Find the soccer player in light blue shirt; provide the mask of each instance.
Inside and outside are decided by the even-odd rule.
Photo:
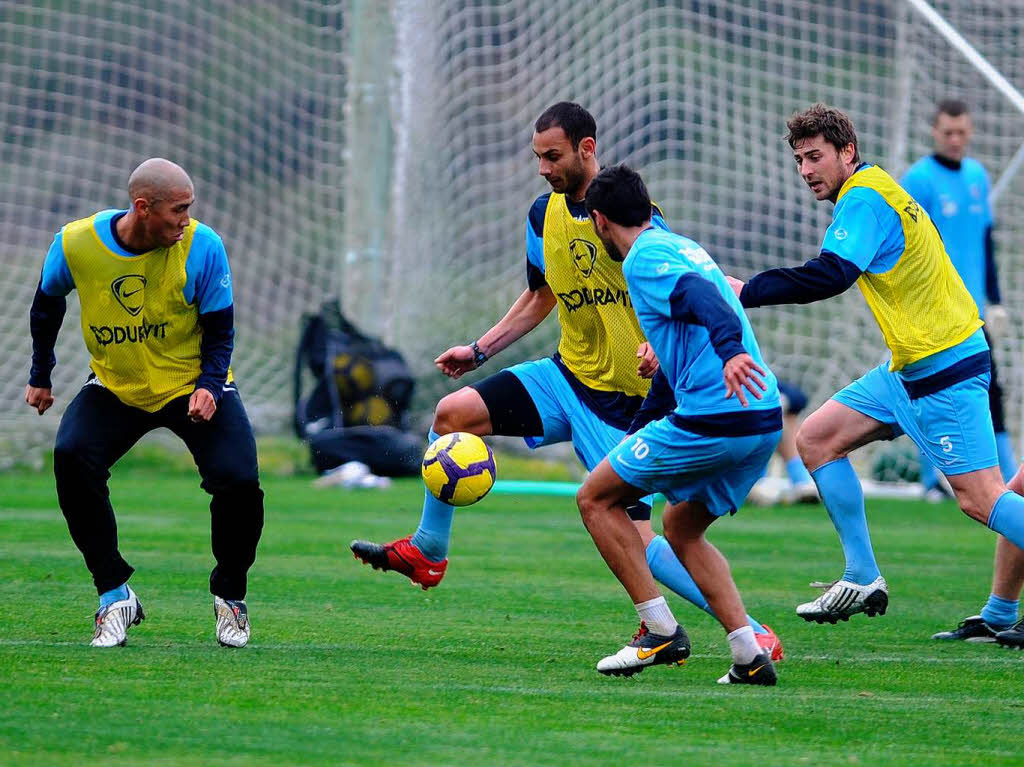
[[[629,644],[599,662],[597,670],[610,675],[631,675],[652,664],[677,665],[689,655],[689,639],[672,614],[644,565],[643,543],[630,524],[624,509],[652,491],[664,493],[669,502],[663,516],[664,534],[701,589],[727,633],[733,665],[718,682],[775,685],[776,677],[769,655],[758,646],[724,556],[704,538],[705,531],[718,517],[735,513],[766,466],[781,434],[782,415],[776,379],[764,362],[745,313],[718,266],[696,242],[652,226],[650,198],[639,174],[623,165],[603,169],[588,188],[585,201],[595,230],[612,259],[621,260],[637,317],[661,364],[650,393],[630,428],[630,434],[596,467],[576,497],[585,523],[602,555],[631,597],[641,619],[641,629]]]
[[[980,162],[966,155],[972,132],[972,123],[966,103],[955,99],[939,101],[931,124],[935,152],[918,160],[903,176],[901,184],[927,212],[938,229],[950,258],[976,303],[990,341],[999,336],[1008,323],[1007,311],[1002,307],[994,253],[993,217],[989,200],[989,176]],[[933,634],[935,640],[997,641],[1024,647],[1024,628],[1010,629],[1018,617],[1019,600],[1024,580],[1024,552],[1000,536],[997,545],[992,591],[980,613],[966,618],[954,629]],[[1017,468],[1010,436],[1006,430],[1002,390],[993,362],[989,392],[989,402],[995,434],[1000,469],[1011,490],[1024,494],[1024,477],[1015,475]],[[921,455],[921,481],[930,497],[942,495],[934,465]]]
[[[939,102],[932,124],[935,152],[917,161],[903,176],[900,184],[926,211],[938,230],[951,261],[977,305],[980,317],[986,321],[985,332],[991,342],[1004,331],[1008,320],[1006,311],[1002,306],[994,255],[993,218],[988,198],[990,189],[988,174],[978,161],[965,155],[972,131],[971,120],[965,102],[950,99]],[[994,364],[990,389],[990,403],[1001,471],[1008,482],[1017,469],[1010,437],[1006,430],[1001,388]],[[922,485],[938,494],[938,479],[933,464],[922,457]]]

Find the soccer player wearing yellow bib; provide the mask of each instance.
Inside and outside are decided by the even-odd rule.
[[[976,305],[954,268],[926,211],[882,169],[860,161],[854,125],[842,111],[818,104],[788,120],[789,139],[800,174],[817,199],[835,203],[832,223],[825,234],[820,254],[800,267],[767,270],[745,283],[729,278],[744,307],[789,303],[808,303],[837,295],[857,283],[879,326],[893,358],[840,391],[805,421],[796,437],[800,454],[815,481],[841,541],[846,561],[845,573],[816,600],[797,606],[797,614],[809,621],[836,623],[858,613],[885,614],[889,592],[876,564],[868,532],[860,484],[847,455],[864,444],[906,433],[947,477],[963,512],[1019,545],[1024,544],[1024,498],[1008,490],[1000,473],[988,396],[990,356]]]
[[[620,263],[611,260],[590,222],[583,200],[587,188],[600,169],[596,156],[596,124],[592,116],[578,104],[562,102],[550,107],[535,121],[533,143],[539,172],[553,189],[535,200],[526,219],[527,287],[503,318],[474,343],[450,348],[434,360],[441,372],[455,379],[476,368],[535,328],[557,307],[561,336],[557,352],[551,357],[515,365],[444,397],[437,405],[429,440],[456,431],[524,437],[530,448],[570,441],[586,469],[593,469],[623,437],[649,389],[657,365],[634,311]],[[414,535],[385,544],[354,540],[350,546],[356,557],[378,569],[398,571],[426,589],[437,585],[445,574],[454,509],[426,492],[421,521]],[[666,586],[710,614],[710,606],[663,537],[652,532],[649,503],[643,501],[627,509],[643,543],[651,574]],[[759,644],[780,660],[783,649],[773,632],[750,617]],[[663,596],[637,609],[654,620],[668,611]],[[668,230],[660,211],[654,207],[651,225]]]
[[[127,582],[134,570],[119,553],[116,524],[107,486],[109,468],[147,432],[164,426],[180,437],[191,451],[211,501],[211,538],[216,565],[210,577],[218,641],[224,646],[243,647],[251,636],[245,600],[248,570],[254,562],[264,514],[253,433],[229,369],[234,337],[231,276],[223,243],[213,230],[188,216],[194,197],[193,184],[183,169],[165,159],[151,158],[135,169],[129,180],[130,209],[103,211],[64,226],[49,249],[30,314],[33,349],[32,368],[24,399],[42,415],[54,402],[50,375],[55,364],[54,346],[66,308],[65,296],[74,289],[80,294],[82,334],[91,357],[91,377],[63,413],[54,447],[54,469],[59,503],[73,540],[82,553],[100,597],[91,644],[98,647],[124,646],[128,629],[144,618],[142,606]]]

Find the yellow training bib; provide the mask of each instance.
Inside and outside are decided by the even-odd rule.
[[[558,351],[563,362],[579,381],[593,389],[626,393],[631,396],[646,396],[651,383],[637,374],[638,363],[637,349],[645,340],[632,306],[620,264],[609,257],[588,219],[576,219],[569,210],[563,194],[551,193],[545,213],[543,235],[545,278],[557,299],[561,335]]]
[[[857,172],[845,182],[838,195],[837,202],[851,189],[861,187],[875,190],[900,218],[905,241],[904,251],[892,269],[880,274],[863,272],[857,282],[892,354],[891,370],[896,370],[964,341],[982,326],[975,303],[945,251],[941,238],[927,214],[894,179],[878,167],[873,166]]]
[[[191,393],[200,374],[200,352],[201,330],[198,324],[198,307],[185,303],[186,262],[198,221],[192,219],[182,240],[168,248],[159,248],[138,256],[127,257],[113,251],[103,243],[95,229],[96,215],[67,224],[62,231],[64,255],[80,298],[82,331],[91,359],[90,367],[100,382],[126,404],[150,412],[156,411],[175,398]]]

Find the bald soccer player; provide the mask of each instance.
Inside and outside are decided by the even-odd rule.
[[[189,217],[195,197],[192,181],[182,168],[166,159],[152,158],[139,165],[128,179],[129,209],[105,210],[65,225],[56,235],[46,257],[29,317],[34,350],[25,401],[42,416],[54,403],[50,375],[56,363],[54,348],[66,308],[65,296],[76,288],[80,297],[82,333],[91,358],[89,378],[62,415],[53,452],[58,501],[73,540],[82,553],[99,595],[92,647],[124,646],[129,628],[144,620],[143,608],[128,581],[134,570],[118,551],[117,528],[107,485],[110,467],[147,432],[164,426],[183,440],[193,456],[206,491],[210,496],[212,550],[216,563],[210,577],[218,643],[231,647],[245,647],[251,634],[246,605],[247,573],[254,561],[264,516],[254,436],[230,369],[233,340],[233,305],[231,275],[222,239],[210,228]]]

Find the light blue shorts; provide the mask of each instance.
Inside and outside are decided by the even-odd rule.
[[[771,456],[781,436],[781,430],[759,435],[731,437],[714,437],[704,436],[678,428],[665,418],[649,424],[614,448],[608,456],[612,468],[624,481],[648,493],[662,492],[672,504],[688,501],[704,503],[710,513],[719,516],[734,512],[742,505],[755,482],[764,474]]]
[[[904,432],[916,444],[938,470],[947,475],[956,475],[999,465],[989,402],[990,374],[977,375],[929,395],[915,399],[910,398],[899,375],[888,370],[888,363],[883,363],[832,396],[834,400],[893,428],[895,437]]]
[[[515,365],[507,369],[521,381],[535,405],[542,421],[544,434],[525,438],[527,445],[533,448],[565,442],[571,442],[578,457],[588,471],[593,470],[625,435],[625,431],[610,425],[600,418],[580,400],[554,361],[548,357]]]

